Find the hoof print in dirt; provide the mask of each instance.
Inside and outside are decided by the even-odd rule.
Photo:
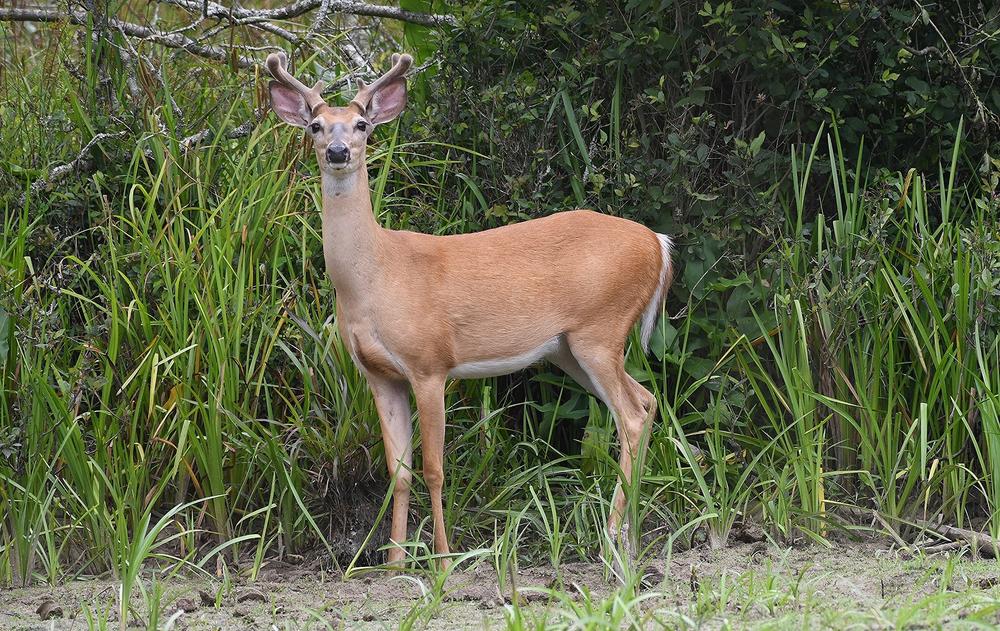
[[[262,592],[255,590],[250,590],[239,595],[237,599],[238,603],[253,602],[265,602],[266,598]]]
[[[215,606],[216,602],[216,597],[204,590],[199,590],[198,592],[201,603],[206,606]]]
[[[497,597],[493,597],[491,598],[487,598],[481,599],[478,605],[478,608],[484,610],[497,608],[502,607],[505,603],[504,599]]]
[[[663,571],[654,567],[647,567],[645,571],[640,583],[643,589],[651,589],[655,588],[661,584],[665,578]]]
[[[175,606],[177,611],[182,611],[188,613],[196,611],[198,609],[198,605],[191,599],[187,598],[182,598],[177,601]]]
[[[978,584],[979,588],[984,590],[993,588],[1000,584],[1000,576],[990,576],[979,579]]]
[[[43,621],[49,620],[53,618],[63,618],[63,613],[62,608],[50,600],[44,600],[35,611]]]

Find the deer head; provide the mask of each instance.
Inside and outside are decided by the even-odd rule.
[[[406,105],[406,81],[404,75],[412,63],[412,56],[405,54],[392,54],[392,69],[368,86],[361,82],[361,88],[346,107],[329,106],[322,97],[323,84],[319,81],[310,89],[288,72],[286,55],[282,52],[269,54],[265,63],[274,80],[268,83],[272,108],[281,120],[294,126],[304,128],[312,138],[321,170],[332,175],[346,175],[364,166],[366,157],[365,150],[368,138],[377,125],[390,121],[397,117]]]

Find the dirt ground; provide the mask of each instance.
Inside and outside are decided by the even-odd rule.
[[[762,543],[739,543],[721,551],[691,550],[651,562],[652,571],[628,619],[648,628],[688,626],[711,628],[757,626],[831,628],[878,628],[950,625],[969,619],[994,624],[1000,622],[1000,565],[993,561],[904,555],[871,541],[837,544],[831,549],[816,546],[782,549]],[[157,581],[162,588],[160,628],[182,629],[342,629],[395,629],[405,626],[430,629],[505,628],[515,619],[509,592],[501,597],[491,559],[484,557],[453,572],[441,589],[435,590],[433,576],[405,573],[392,575],[379,572],[346,580],[328,573],[280,563],[269,563],[255,582],[176,578]],[[32,587],[0,591],[0,629],[86,629],[100,618],[117,628],[116,582],[90,578],[54,587]],[[517,575],[520,609],[528,621],[567,625],[585,610],[609,617],[616,585],[601,564],[569,564],[556,569],[549,566],[522,569]],[[137,593],[134,598],[138,619],[146,620],[144,598]],[[51,617],[43,622],[38,607],[51,610]]]

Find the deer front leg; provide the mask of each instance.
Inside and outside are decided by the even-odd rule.
[[[407,538],[408,507],[412,474],[412,426],[407,385],[405,381],[394,381],[366,374],[379,414],[387,466],[390,477],[394,482],[390,540],[393,545],[388,552],[388,565],[402,567],[405,552],[402,546]]]
[[[430,496],[433,520],[434,553],[438,555],[448,555],[449,551],[447,532],[445,526],[442,499],[442,493],[444,482],[444,469],[443,458],[445,431],[444,387],[445,377],[431,377],[412,383],[417,406],[422,443],[423,465],[423,474]],[[441,568],[446,569],[450,563],[447,558],[441,558]]]

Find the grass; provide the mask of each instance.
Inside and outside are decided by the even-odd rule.
[[[991,606],[974,597],[943,592],[876,611],[838,612],[810,596],[806,579],[790,587],[768,572],[726,574],[701,582],[666,612],[640,586],[643,564],[701,544],[725,550],[734,529],[753,522],[773,544],[829,543],[837,505],[872,507],[894,522],[939,516],[949,523],[1000,535],[1000,230],[995,199],[960,178],[961,137],[936,174],[865,172],[865,154],[846,156],[834,127],[793,152],[794,167],[771,201],[785,213],[758,268],[695,294],[660,322],[649,358],[630,345],[627,369],[655,393],[661,413],[630,509],[644,530],[638,566],[630,567],[603,529],[616,476],[614,425],[608,411],[565,377],[545,366],[514,377],[449,385],[446,518],[465,561],[487,563],[506,605],[502,625],[512,628],[743,624],[739,611],[764,609],[774,624],[905,624],[992,614]],[[311,152],[297,135],[267,119],[249,138],[184,150],[173,97],[188,117],[209,116],[212,105],[202,93],[185,94],[166,78],[133,146],[106,149],[117,163],[50,195],[4,195],[0,258],[0,586],[57,585],[79,577],[110,577],[119,584],[116,605],[85,612],[93,627],[169,624],[159,582],[177,572],[257,578],[267,560],[319,556],[324,567],[360,575],[380,562],[387,487],[374,403],[336,332],[334,297],[324,274],[318,225],[318,185]],[[382,132],[370,155],[378,216],[386,226],[448,233],[482,225],[489,206],[454,146],[409,138],[395,129]],[[725,332],[724,352],[710,355],[698,323],[700,300],[737,298],[739,286],[767,286],[767,298],[753,305],[757,327],[751,336]],[[518,570],[543,563],[556,571],[580,561],[596,563],[621,585],[605,595],[561,585],[541,591],[552,607],[522,606]],[[403,620],[420,627],[446,608],[444,577],[428,574],[429,501],[419,483],[413,500],[418,514],[406,568],[426,593]],[[568,92],[551,107],[569,133],[558,159],[579,170],[573,189],[584,202],[589,157]],[[19,99],[0,102],[0,116],[21,117],[32,98],[54,112],[73,84],[63,81],[26,85]],[[4,165],[24,161],[37,129],[13,125],[0,129],[0,145],[14,147]],[[261,105],[247,98],[212,120],[222,130]],[[69,112],[78,129],[101,129],[85,102]],[[48,160],[65,161],[57,146],[40,146]],[[610,129],[620,129],[620,104],[612,103]],[[23,59],[29,72],[42,72],[37,59]]]

